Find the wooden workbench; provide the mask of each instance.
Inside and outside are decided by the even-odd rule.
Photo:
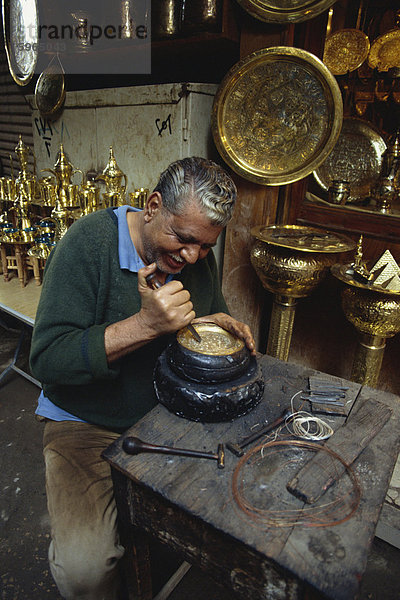
[[[366,401],[388,406],[392,411],[389,419],[351,466],[361,489],[361,499],[354,514],[344,523],[328,526],[269,526],[252,520],[236,504],[232,496],[232,477],[239,459],[227,451],[225,469],[218,470],[215,461],[167,456],[157,454],[130,456],[122,450],[122,440],[128,435],[135,435],[149,443],[216,452],[217,443],[243,439],[255,424],[273,420],[288,406],[294,393],[305,388],[308,376],[315,371],[264,356],[260,359],[266,382],[264,399],[252,413],[231,423],[209,424],[194,423],[171,414],[162,406],[157,407],[109,448],[104,455],[112,467],[123,542],[128,549],[131,598],[151,599],[151,594],[146,549],[146,535],[154,536],[177,552],[183,559],[205,570],[211,577],[231,590],[233,598],[259,600],[298,599],[311,594],[336,600],[349,600],[356,597],[379,516],[399,450],[400,400],[397,396],[348,382],[348,410],[354,404],[349,420]],[[280,489],[269,487],[268,477],[260,483],[260,488],[271,494],[271,508],[292,508],[303,510],[310,506],[287,492],[287,473],[280,482]],[[343,430],[346,417],[323,417],[337,431]],[[322,507],[331,499],[336,484],[316,504]]]

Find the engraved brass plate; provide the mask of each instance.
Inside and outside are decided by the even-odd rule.
[[[48,67],[38,78],[35,88],[35,97],[36,105],[42,116],[49,116],[55,114],[61,107],[64,102],[66,94],[65,89],[65,82],[64,75],[61,69],[54,65],[55,66]]]
[[[332,152],[314,173],[315,179],[323,189],[328,190],[333,180],[347,181],[350,185],[350,194],[347,203],[356,203],[362,201],[369,196],[380,175],[384,153],[386,149],[386,143],[376,129],[368,122],[355,118],[345,118],[339,138]]]
[[[34,74],[38,56],[39,41],[38,34],[38,27],[39,23],[38,14],[37,0],[2,0],[2,15],[6,54],[10,73],[16,83],[21,86],[27,85]]]
[[[290,47],[271,47],[253,53],[232,67],[222,82],[214,100],[212,119],[212,129],[215,142],[222,157],[238,174],[251,181],[266,185],[279,185],[291,183],[307,176],[323,162],[332,150],[339,136],[343,115],[342,97],[335,78],[326,66],[316,57],[307,51]]]
[[[335,75],[342,75],[353,71],[361,66],[368,56],[370,45],[367,35],[358,29],[343,29],[333,33],[326,39],[324,51],[323,62],[330,70]]]
[[[304,21],[313,18],[329,8],[334,4],[335,0],[238,0],[239,4],[250,14],[261,21],[275,23],[292,23]]]
[[[181,329],[177,334],[177,341],[184,347],[192,351],[207,355],[216,356],[223,356],[230,355],[239,351],[244,347],[244,342],[240,339],[233,336],[233,335],[217,325],[210,323],[194,323],[193,325],[201,337],[201,343],[197,342],[187,328]]]
[[[353,240],[344,236],[332,232],[306,226],[292,225],[273,225],[271,226],[259,226],[252,228],[251,233],[254,237],[266,243],[273,245],[305,252],[332,253],[346,252],[354,249],[356,244]]]
[[[373,42],[368,58],[368,63],[371,68],[376,68],[380,71],[387,71],[391,68],[396,67],[400,67],[400,29],[394,29],[380,36]]]

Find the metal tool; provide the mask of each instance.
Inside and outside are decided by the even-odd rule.
[[[149,287],[153,289],[158,289],[158,288],[162,287],[162,285],[158,280],[154,272],[146,277],[146,281]],[[191,323],[186,326],[190,332],[196,340],[196,341],[200,343],[201,341],[201,337]]]
[[[205,452],[179,448],[175,448],[167,446],[155,445],[144,442],[138,438],[130,435],[123,440],[122,447],[125,452],[132,455],[136,455],[142,453],[156,453],[189,457],[196,458],[201,458],[217,460],[217,465],[221,470],[225,465],[225,453],[223,444],[218,445],[217,453]]]
[[[239,457],[244,456],[244,448],[264,435],[265,435],[280,425],[285,422],[286,419],[292,416],[292,412],[288,409],[285,409],[281,416],[271,423],[263,427],[254,433],[248,436],[238,443],[229,442],[225,445],[232,453]]]

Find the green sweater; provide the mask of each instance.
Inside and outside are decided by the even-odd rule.
[[[42,382],[45,395],[56,405],[88,422],[117,431],[123,431],[144,416],[157,403],[153,387],[153,370],[156,359],[174,336],[162,336],[108,366],[104,343],[104,331],[109,324],[125,319],[141,309],[141,300],[137,288],[137,274],[120,268],[118,250],[118,223],[113,210],[107,208],[77,220],[51,253],[46,265],[42,290],[33,333],[30,359],[33,375]],[[210,252],[207,257],[193,265],[187,265],[177,277],[189,292],[197,316],[228,311],[220,288],[214,255]]]

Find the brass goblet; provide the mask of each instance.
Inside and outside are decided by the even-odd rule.
[[[267,353],[282,360],[288,360],[297,300],[310,295],[326,275],[333,262],[337,262],[337,254],[353,250],[357,244],[349,238],[330,232],[309,227],[294,225],[274,225],[254,228],[250,231],[256,240],[251,252],[251,261],[265,289],[272,292],[274,296],[267,347]]]
[[[334,265],[331,269],[333,275],[345,284],[342,294],[342,308],[347,319],[356,329],[359,335],[359,342],[354,359],[350,379],[362,384],[376,387],[381,369],[387,338],[394,337],[400,330],[400,292],[388,290],[381,286],[360,282],[354,279],[352,275],[348,273],[349,265]]]

